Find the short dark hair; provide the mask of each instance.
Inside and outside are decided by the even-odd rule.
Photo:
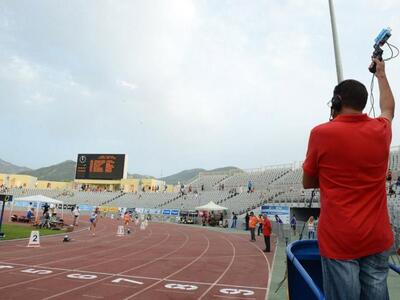
[[[350,79],[349,80],[345,80],[341,82],[335,87],[334,91],[334,95],[339,95],[342,102],[342,106],[348,107],[357,110],[362,111],[365,107],[367,102],[368,96],[368,92],[365,86],[360,82],[356,80]]]

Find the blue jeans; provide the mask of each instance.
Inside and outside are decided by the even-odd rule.
[[[231,228],[236,228],[237,221],[238,220],[234,219],[233,218]]]
[[[324,293],[327,300],[389,300],[389,295],[387,285],[387,279],[389,267],[389,250],[377,254],[364,257],[358,259],[346,260],[338,260],[321,257],[323,278]]]

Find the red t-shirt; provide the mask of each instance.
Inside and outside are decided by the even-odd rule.
[[[316,176],[319,180],[321,200],[321,210],[318,225],[318,239],[321,255],[328,258],[337,259],[354,259],[378,253],[388,249],[393,243],[393,236],[389,221],[385,183],[391,139],[391,124],[386,118],[371,119],[365,114],[357,114],[355,115],[339,115],[333,121],[317,126],[311,131],[306,159],[303,165],[304,172],[310,176]]]
[[[271,224],[270,220],[266,217],[264,217],[263,224],[263,235],[266,236],[270,236],[271,234]]]

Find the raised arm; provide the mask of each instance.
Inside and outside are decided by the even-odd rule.
[[[386,76],[385,69],[385,65],[384,61],[381,61],[377,59],[372,60],[376,63],[376,71],[375,75],[377,78],[379,87],[380,95],[380,107],[381,113],[380,117],[384,117],[390,121],[394,118],[395,107],[395,103],[393,95],[388,81]]]

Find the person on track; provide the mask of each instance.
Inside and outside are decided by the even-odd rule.
[[[256,227],[258,222],[258,218],[254,215],[254,212],[250,212],[249,220],[248,225],[248,226],[250,230],[251,236],[251,240],[249,241],[256,241],[255,234]]]
[[[265,244],[266,248],[262,251],[266,252],[270,252],[271,250],[270,243],[270,239],[272,228],[271,222],[270,221],[267,216],[268,215],[264,215],[263,220],[263,232]]]
[[[75,206],[72,212],[73,213],[74,221],[73,219],[73,224],[74,226],[78,226],[78,221],[80,213],[79,206]]]
[[[92,212],[89,220],[91,224],[90,227],[90,231],[91,231],[93,236],[95,236],[95,231],[97,223],[97,219],[99,211],[99,209],[97,206],[93,212]]]
[[[130,221],[131,223],[131,217],[128,211],[125,211],[123,219],[124,224],[124,228],[125,232],[130,231],[129,226]]]
[[[260,236],[260,235],[263,231],[263,225],[264,219],[263,221],[263,216],[260,214],[258,217],[258,224],[257,235]]]

